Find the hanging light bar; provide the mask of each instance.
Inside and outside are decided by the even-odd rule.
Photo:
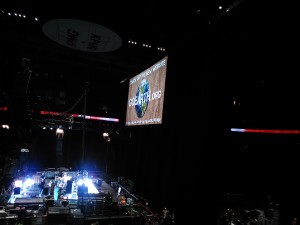
[[[79,114],[69,114],[56,112],[50,111],[40,111],[40,114],[43,115],[47,115],[64,116],[71,116],[75,118],[82,118],[84,117],[85,119],[94,120],[100,120],[114,122],[119,122],[119,119],[117,118],[100,117],[94,116],[84,115],[86,116]]]
[[[237,132],[254,133],[264,133],[281,134],[300,134],[300,130],[286,130],[270,129],[253,129],[237,128],[231,128],[232,133],[233,132]]]

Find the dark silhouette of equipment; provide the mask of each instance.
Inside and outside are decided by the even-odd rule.
[[[84,185],[80,185],[79,187],[78,185],[78,196],[80,197],[86,194],[88,194],[88,186]]]
[[[43,190],[42,194],[45,195],[49,195],[49,187],[44,187]]]
[[[19,187],[15,187],[14,190],[14,195],[17,195],[21,193],[21,188]]]
[[[61,202],[61,205],[65,207],[69,205],[69,201],[65,199]]]
[[[72,192],[72,185],[73,181],[68,180],[66,186],[66,194],[71,194]]]

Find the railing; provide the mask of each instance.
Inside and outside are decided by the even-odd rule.
[[[128,192],[127,188],[121,185],[120,182],[117,182],[117,186],[118,186],[123,190],[121,191],[125,191],[127,195],[128,195],[135,200],[137,205],[139,206],[141,210],[140,209],[140,214],[145,221],[146,222],[149,224],[160,224],[161,220],[161,218],[159,217],[153,212],[147,206],[142,203],[141,203],[140,199],[133,194],[129,191]]]

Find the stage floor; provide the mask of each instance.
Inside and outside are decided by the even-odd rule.
[[[108,182],[100,177],[92,176],[94,188],[100,193],[89,193],[82,190],[78,191],[77,181],[72,183],[77,186],[71,190],[71,192],[67,194],[66,188],[62,189],[62,196],[65,198],[60,198],[55,200],[53,195],[49,195],[49,193],[44,193],[43,188],[39,188],[41,184],[37,182],[30,188],[25,188],[13,193],[9,199],[6,206],[7,210],[12,212],[13,214],[22,212],[26,214],[30,214],[31,224],[35,225],[42,224],[91,224],[98,221],[102,224],[111,224],[115,223],[133,225],[137,224],[141,225],[152,220],[151,224],[155,224],[159,219],[146,207],[140,203],[136,197],[132,195],[120,184],[116,182]],[[63,205],[64,200],[67,200],[67,204]]]
[[[7,204],[11,204],[15,206],[18,206],[34,204],[42,205],[44,202],[44,198],[48,196],[38,192],[38,194],[37,195],[33,197],[22,192],[19,194],[12,194],[7,203]],[[100,186],[96,183],[94,183],[95,188],[96,188],[99,193],[110,193],[112,198],[112,202],[117,202],[118,200],[118,195],[117,190],[116,190],[109,184],[105,181],[103,179]],[[78,197],[78,193],[73,193],[67,195],[69,201],[72,202],[76,202],[76,205],[79,198],[81,200],[81,197]],[[93,199],[94,197],[98,195],[89,194],[85,194],[83,198],[89,198]]]

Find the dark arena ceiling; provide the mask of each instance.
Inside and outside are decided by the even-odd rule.
[[[42,119],[37,115],[41,110],[83,114],[82,93],[87,92],[86,114],[105,116],[116,118],[124,117],[124,106],[127,96],[127,80],[153,64],[185,42],[196,31],[203,29],[220,14],[217,2],[204,1],[197,3],[182,4],[171,1],[151,1],[102,2],[86,1],[79,3],[72,1],[63,2],[59,1],[0,1],[1,63],[1,82],[2,106],[8,105],[13,116],[24,123],[30,119],[42,126],[46,123],[54,124],[69,121],[69,117],[64,116],[57,121],[47,118]],[[233,10],[241,1],[234,3],[230,2],[223,2],[228,8]],[[89,30],[81,30],[82,26],[88,26]],[[67,20],[72,20],[70,25]]]
[[[236,100],[241,101],[238,91],[252,93],[255,97],[245,97],[250,103],[248,113],[257,113],[251,108],[254,101],[270,91],[275,92],[279,85],[291,85],[274,76],[274,73],[280,72],[292,77],[285,69],[292,70],[285,62],[279,69],[273,68],[283,62],[277,57],[288,56],[287,51],[278,37],[278,32],[289,35],[283,21],[294,21],[279,17],[276,10],[280,9],[281,13],[286,12],[284,6],[244,0],[228,1],[210,1],[206,0],[185,2],[148,0],[144,1],[123,1],[119,2],[109,1],[102,2],[88,1],[81,2],[71,1],[34,1],[6,0],[0,2],[0,37],[1,107],[8,106],[11,114],[4,116],[16,123],[32,123],[42,126],[46,124],[69,123],[68,114],[56,118],[41,117],[39,111],[48,111],[83,114],[83,92],[87,93],[86,115],[92,115],[123,119],[125,115],[125,108],[127,97],[127,82],[129,78],[139,73],[167,55],[187,53],[181,49],[193,48],[193,44],[211,27],[218,26],[224,30],[223,45],[216,57],[220,66],[216,70],[221,73],[227,73],[228,95],[237,96]],[[234,69],[234,73],[225,69],[230,67]],[[259,105],[265,107],[263,99]],[[257,65],[252,67],[254,58]],[[88,31],[80,28],[88,26]],[[293,87],[290,91],[294,89],[295,83],[291,80]],[[225,80],[221,75],[220,83]],[[242,77],[240,69],[244,69]],[[284,42],[289,45],[286,38]],[[193,56],[198,55],[194,51]]]

